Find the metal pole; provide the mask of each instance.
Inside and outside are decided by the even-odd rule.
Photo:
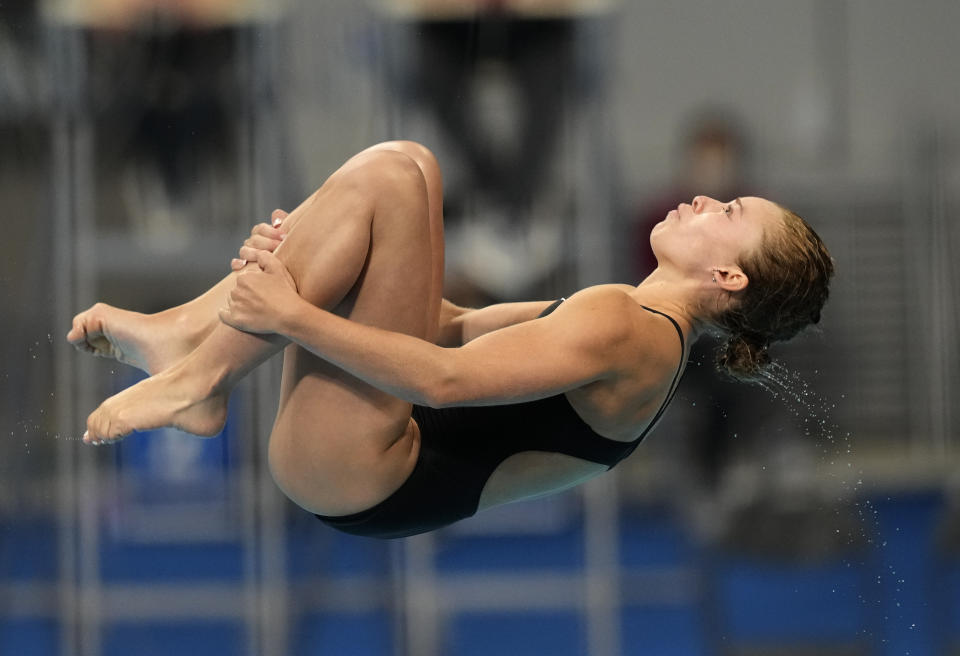
[[[71,656],[78,638],[78,597],[76,557],[77,550],[76,525],[77,494],[76,443],[71,439],[78,427],[78,421],[73,382],[74,370],[71,350],[63,340],[56,340],[54,355],[56,399],[58,433],[61,438],[57,448],[57,464],[59,535],[59,611],[61,634],[61,656]],[[74,231],[70,188],[71,136],[72,122],[65,107],[66,99],[58,95],[53,101],[51,120],[51,134],[52,250],[52,274],[54,281],[54,318],[57,326],[68,326],[76,297],[75,290]],[[63,95],[68,43],[64,30],[46,23],[44,32],[54,89]]]
[[[79,568],[81,592],[81,653],[95,656],[101,653],[102,590],[99,567],[100,538],[98,516],[100,505],[100,490],[98,482],[98,451],[80,446],[78,503],[79,519]],[[77,119],[72,166],[72,177],[74,181],[74,204],[77,230],[76,251],[77,270],[76,275],[78,307],[91,303],[97,296],[96,265],[98,260],[97,231],[93,209],[95,200],[93,171],[95,166],[92,125],[86,112],[80,111]],[[92,358],[85,358],[78,362],[74,384],[77,390],[81,418],[101,401],[96,396],[102,387],[88,383],[97,379]],[[78,54],[77,60],[81,62],[82,48],[77,48]]]
[[[264,437],[269,435],[276,412],[276,399],[280,380],[276,364],[271,362],[260,368],[253,379],[252,400],[256,409],[255,433],[253,437],[255,470],[253,478],[259,512],[257,525],[259,576],[258,630],[261,653],[286,653],[288,640],[288,616],[283,499],[275,488],[265,455],[261,456]],[[280,135],[272,81],[278,76],[276,26],[266,23],[251,26],[241,40],[240,58],[247,68],[244,78],[249,86],[250,166],[249,202],[250,216],[244,217],[248,223],[267,219],[268,206],[280,196]]]
[[[263,653],[263,628],[261,624],[261,606],[259,528],[262,511],[258,492],[259,476],[259,446],[257,441],[261,420],[256,403],[257,394],[251,377],[235,391],[246,394],[250,401],[246,406],[243,456],[239,476],[243,528],[245,620],[247,643],[247,653],[251,656]],[[241,192],[246,191],[246,206],[252,206],[254,197],[253,187],[256,179],[255,128],[249,102],[241,102],[241,117],[237,132],[239,161],[237,171]],[[242,90],[246,97],[252,84],[250,35],[239,33],[237,39],[236,61],[238,78],[244,82]]]
[[[431,534],[424,534],[405,539],[404,582],[405,638],[407,656],[435,656],[439,654],[440,612],[438,601],[437,576],[435,568],[435,536]]]
[[[604,107],[602,90],[583,102],[581,127],[573,131],[577,166],[573,169],[576,205],[577,289],[600,283],[610,282],[614,276],[612,238],[614,215],[614,173],[611,161],[612,147]],[[587,637],[589,652],[592,656],[615,656],[620,653],[618,562],[618,502],[615,472],[610,472],[583,487],[585,556],[584,582],[585,586]],[[585,28],[581,33],[580,48],[584,49],[596,46],[592,39],[598,36]]]
[[[932,278],[931,318],[932,342],[934,356],[931,360],[931,397],[933,424],[932,436],[935,454],[940,457],[949,457],[951,416],[955,400],[951,388],[952,377],[951,366],[954,362],[955,343],[952,339],[952,324],[950,276],[951,262],[954,256],[949,249],[949,219],[946,214],[943,142],[942,132],[937,126],[930,136],[928,185],[930,197],[931,253],[930,262]]]
[[[52,76],[55,92],[52,144],[53,151],[54,237],[57,319],[59,325],[68,326],[74,309],[94,296],[95,257],[93,214],[93,163],[92,132],[82,93],[86,72],[86,60],[79,30],[51,23],[47,30],[51,48]],[[100,651],[100,596],[98,556],[96,467],[92,451],[67,439],[58,450],[61,537],[61,620],[64,626],[63,653],[97,655]],[[76,362],[63,344],[59,347],[56,371],[61,433],[65,437],[82,435],[84,410],[92,405],[92,386],[78,383],[92,380],[92,369],[87,361]]]

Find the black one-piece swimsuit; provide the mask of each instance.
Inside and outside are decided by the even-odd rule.
[[[551,452],[564,454],[612,467],[631,454],[660,418],[675,393],[682,366],[682,359],[666,399],[642,435],[631,442],[612,440],[595,433],[574,411],[563,393],[531,402],[484,407],[457,407],[437,409],[415,405],[411,414],[420,428],[421,440],[418,460],[406,481],[388,498],[367,510],[344,516],[316,516],[324,523],[345,533],[378,538],[400,538],[434,530],[476,514],[484,486],[497,467],[512,455],[527,451]],[[667,317],[676,329],[684,353],[684,336],[676,320],[662,312],[643,306],[645,310]],[[541,318],[554,311],[565,299],[559,299],[540,314]]]

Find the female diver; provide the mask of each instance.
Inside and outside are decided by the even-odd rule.
[[[86,443],[109,444],[135,431],[171,425],[196,435],[217,435],[225,422],[229,392],[244,375],[281,349],[285,350],[279,407],[268,445],[269,465],[277,484],[294,502],[340,530],[373,537],[400,537],[437,529],[495,505],[562,490],[606,471],[629,455],[654,425],[676,389],[691,343],[707,330],[729,336],[717,362],[733,376],[749,381],[769,362],[767,349],[771,341],[788,339],[820,317],[834,265],[815,231],[795,214],[767,200],[747,196],[727,203],[700,196],[670,212],[649,237],[659,267],[638,286],[609,284],[587,288],[564,300],[501,304],[471,311],[442,300],[443,244],[441,175],[435,157],[423,146],[410,142],[385,142],[351,158],[291,214],[275,211],[273,225],[257,225],[232,265],[235,271],[194,301],[150,316],[98,304],[76,317],[67,339],[79,349],[141,367],[153,376],[106,400],[87,420]]]

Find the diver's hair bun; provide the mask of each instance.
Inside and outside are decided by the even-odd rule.
[[[730,295],[725,306],[711,317],[713,325],[727,341],[718,349],[717,362],[719,370],[738,380],[759,383],[771,361],[767,350],[771,343],[789,340],[807,327],[820,321],[822,309],[829,295],[829,285],[834,269],[832,258],[818,235],[802,218],[781,206],[777,206],[783,214],[780,229],[765,230],[761,246],[740,256],[738,263],[749,281],[745,288]]]
[[[762,377],[762,372],[772,362],[768,352],[769,341],[760,336],[743,334],[731,335],[717,352],[717,365],[720,370],[736,380],[743,382],[755,382]]]

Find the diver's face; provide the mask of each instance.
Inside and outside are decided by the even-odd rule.
[[[725,203],[705,196],[697,196],[688,204],[681,204],[654,227],[650,238],[653,251],[661,265],[670,264],[688,272],[707,272],[714,268],[735,265],[745,255],[762,246],[764,232],[782,222],[780,209],[774,204],[759,197],[742,197]]]

